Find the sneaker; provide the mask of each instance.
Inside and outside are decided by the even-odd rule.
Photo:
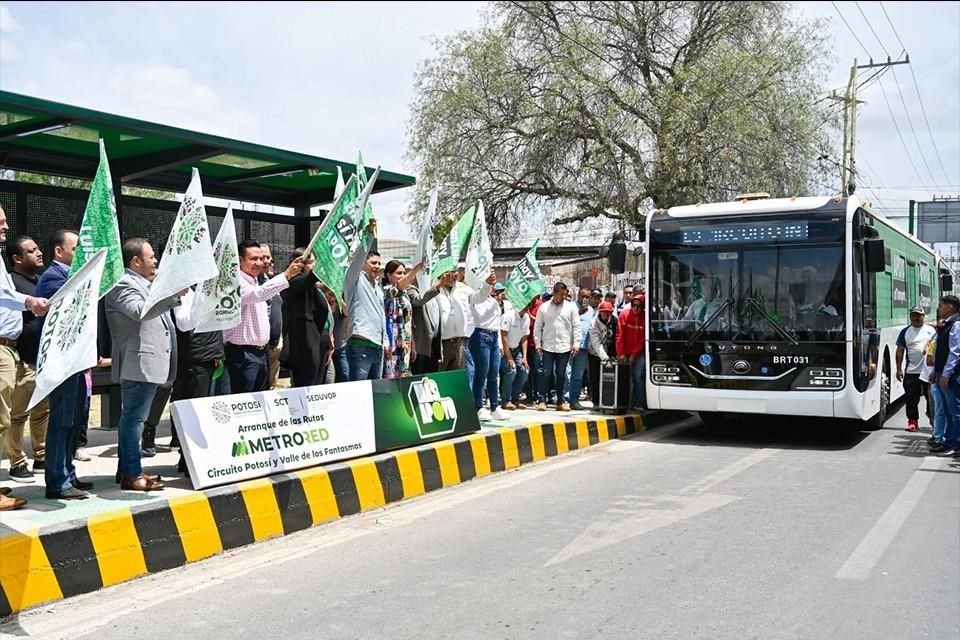
[[[947,445],[942,442],[937,442],[929,446],[929,451],[936,454],[944,451],[948,449]]]
[[[936,455],[943,457],[953,456],[960,453],[960,447],[948,445],[944,445],[944,448],[936,452]]]
[[[153,447],[146,448],[141,448],[140,451],[141,457],[154,457],[156,454],[156,449]]]
[[[569,404],[565,402],[559,405],[558,404],[557,410],[563,412],[568,412],[572,409],[571,408]]]
[[[580,411],[585,409],[581,404],[577,403],[570,405],[570,409],[573,410]]]
[[[26,463],[22,463],[10,469],[9,474],[11,480],[22,483],[30,483],[34,482],[33,474],[28,467]]]
[[[45,460],[35,460],[33,464],[33,468],[32,469],[35,474],[39,473],[43,473],[45,470]]]
[[[507,402],[502,408],[506,410],[516,410],[517,408],[518,407],[511,402]]]
[[[487,421],[491,419],[491,414],[489,410],[485,408],[477,409],[477,414],[478,420],[483,421]]]
[[[537,406],[537,410],[540,411],[546,411],[547,408],[545,403],[544,402],[540,402]]]
[[[496,409],[492,411],[490,415],[493,420],[505,420],[509,417],[507,413],[501,407],[497,407]]]
[[[909,432],[914,432],[918,430],[918,422],[915,420],[909,420],[906,429]]]
[[[75,453],[74,460],[79,461],[88,462],[86,461],[91,461],[91,457],[88,453],[85,448],[78,448]]]

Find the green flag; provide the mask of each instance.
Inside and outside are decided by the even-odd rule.
[[[546,284],[536,259],[539,238],[512,271],[506,281],[505,288],[507,298],[519,313],[533,298],[540,295],[546,291]]]
[[[105,262],[100,283],[99,297],[103,297],[123,276],[124,270],[114,196],[108,161],[103,140],[100,139],[100,162],[93,182],[79,233],[79,238],[69,273],[71,277],[101,249],[107,249]]]
[[[467,244],[474,224],[476,209],[475,205],[469,208],[461,217],[441,243],[431,261],[433,267],[430,278],[435,279],[444,273],[455,270]]]
[[[351,253],[358,249],[361,232],[365,227],[359,227],[359,220],[379,173],[379,167],[363,190],[359,190],[357,176],[351,176],[340,196],[336,201],[327,217],[312,239],[307,252],[312,253],[317,258],[313,271],[318,279],[335,292],[338,298],[342,298],[345,275],[350,263]]]
[[[358,156],[356,168],[356,172],[358,179],[358,190],[362,191],[367,185],[368,180],[361,153],[358,150]],[[368,202],[362,210],[362,218],[359,222],[358,229],[365,229],[370,221],[374,217],[372,203]]]

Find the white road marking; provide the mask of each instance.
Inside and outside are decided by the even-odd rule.
[[[456,486],[456,491],[434,492],[262,543],[228,551],[212,558],[47,605],[13,616],[0,626],[0,638],[26,635],[37,638],[62,638],[72,640],[82,635],[92,633],[125,615],[140,612],[188,594],[238,578],[272,564],[285,563],[382,530],[401,526],[499,491],[503,491],[550,473],[619,451],[636,448],[671,435],[681,427],[671,426],[649,432],[643,432],[626,440],[614,440]]]
[[[731,503],[742,498],[735,496],[707,493],[707,491],[777,453],[775,449],[761,449],[732,463],[675,493],[657,496],[631,496],[629,502],[620,499],[595,522],[591,524],[544,565],[550,566],[593,551],[620,543],[631,538],[696,516]]]
[[[904,523],[917,505],[934,476],[930,471],[942,468],[945,458],[927,457],[898,495],[856,548],[835,576],[836,579],[855,580],[862,580],[867,578],[894,539]]]

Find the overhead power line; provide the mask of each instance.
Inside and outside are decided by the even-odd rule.
[[[910,70],[913,82],[929,137],[941,170],[944,176],[948,181],[951,179],[946,170],[934,136],[926,113],[923,99],[919,89],[919,85],[914,71],[911,65]],[[902,49],[907,50],[881,0],[879,4],[889,25]]]

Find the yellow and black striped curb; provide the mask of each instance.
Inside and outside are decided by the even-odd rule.
[[[665,416],[653,414],[644,418],[633,415],[499,429],[322,467],[316,467],[235,484],[114,511],[22,533],[16,532],[0,538],[0,617],[43,603],[88,592],[141,576],[184,565],[233,548],[296,531],[475,478],[638,432]]]

